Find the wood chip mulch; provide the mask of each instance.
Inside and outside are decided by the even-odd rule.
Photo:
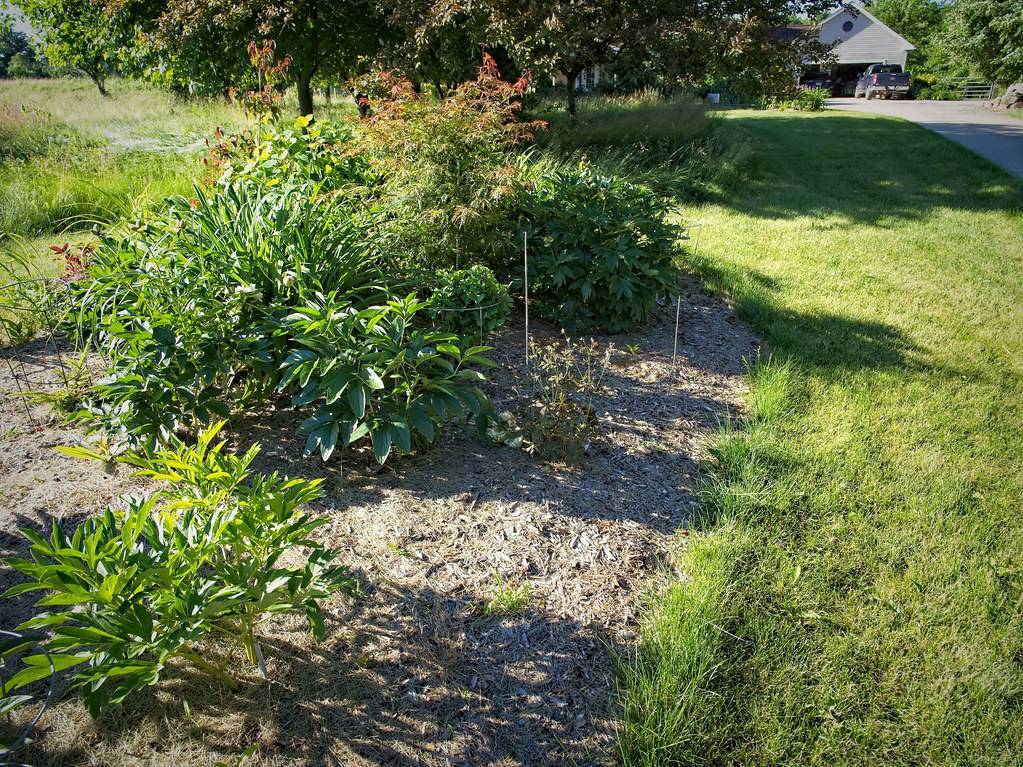
[[[253,676],[241,693],[228,695],[182,673],[136,705],[95,726],[71,695],[47,713],[33,757],[38,764],[213,764],[259,742],[253,765],[591,765],[614,762],[614,653],[628,652],[637,639],[644,597],[671,565],[673,551],[692,516],[705,444],[722,420],[739,408],[746,362],[759,354],[759,342],[726,305],[686,284],[676,366],[672,366],[675,306],[667,307],[643,332],[595,339],[618,349],[595,404],[598,431],[579,461],[546,463],[515,449],[486,443],[467,430],[453,430],[429,453],[403,458],[381,472],[357,456],[339,466],[303,458],[293,413],[282,411],[243,425],[231,435],[238,447],[261,441],[260,468],[307,476],[328,476],[318,510],[332,519],[320,532],[364,582],[364,596],[355,602],[331,600],[326,642],[314,646],[297,617],[274,617],[262,631],[272,682],[262,686]],[[116,476],[57,454],[51,447],[76,441],[74,432],[53,424],[32,429],[21,401],[1,395],[14,387],[0,366],[0,531],[6,555],[21,550],[13,528],[23,523],[38,527],[52,516],[83,517],[140,485],[122,469]],[[500,367],[490,374],[489,392],[501,409],[523,374],[523,328],[520,316],[492,340]],[[525,604],[509,615],[488,616],[483,606],[502,588],[522,587]],[[26,616],[24,602],[3,606],[5,629]],[[36,364],[45,369],[47,349],[41,348]],[[16,581],[5,568],[0,587]],[[537,326],[538,337],[553,337],[551,329]],[[189,717],[182,715],[182,697],[189,701]]]

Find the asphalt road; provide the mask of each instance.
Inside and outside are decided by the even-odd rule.
[[[931,101],[836,98],[828,100],[828,106],[833,108],[899,117],[919,124],[967,147],[1018,177],[1023,179],[1023,115],[1017,117],[986,109],[976,102]]]

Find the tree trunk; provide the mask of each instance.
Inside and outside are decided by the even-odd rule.
[[[313,95],[311,86],[312,72],[303,72],[297,76],[296,81],[299,110],[301,116],[309,115],[313,113]]]
[[[104,97],[110,96],[105,87],[105,79],[100,73],[88,72],[87,73],[98,89],[99,93]]]
[[[563,73],[566,79],[566,87],[567,107],[569,115],[574,119],[576,115],[576,82],[582,69],[574,69]]]

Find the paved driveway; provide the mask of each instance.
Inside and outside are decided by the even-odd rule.
[[[956,102],[901,100],[871,100],[848,98],[835,98],[828,101],[829,107],[899,117],[919,124],[963,145],[992,161],[1018,177],[1023,178],[1023,116],[1015,117],[986,109],[973,102]]]

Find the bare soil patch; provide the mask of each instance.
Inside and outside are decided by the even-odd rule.
[[[400,460],[381,472],[357,455],[340,466],[303,458],[294,414],[286,409],[239,425],[230,438],[239,447],[261,441],[260,469],[328,478],[318,510],[332,518],[319,532],[365,580],[364,596],[353,604],[339,598],[330,607],[326,642],[314,646],[297,619],[275,618],[261,631],[272,682],[264,686],[239,656],[234,664],[247,683],[234,694],[182,667],[166,683],[93,724],[71,693],[47,712],[28,760],[35,764],[212,765],[259,743],[252,765],[482,765],[604,764],[614,760],[613,655],[635,642],[641,597],[669,564],[676,531],[690,522],[703,444],[716,425],[740,402],[745,361],[759,351],[759,343],[728,308],[690,284],[686,286],[677,366],[672,367],[674,306],[641,333],[597,339],[600,344],[637,345],[638,353],[617,352],[596,405],[600,431],[581,460],[572,464],[544,463],[518,450],[482,442],[468,429],[452,429],[432,451]],[[51,448],[77,440],[75,431],[53,424],[33,429],[21,400],[0,395],[0,528],[6,555],[21,551],[16,525],[42,526],[57,515],[76,522],[124,494],[145,489],[122,466],[113,477],[96,466],[63,457]],[[524,371],[521,319],[493,339],[499,366],[487,386],[499,409],[508,406]],[[524,608],[511,615],[486,617],[480,609],[499,584],[528,584],[530,599]],[[44,379],[55,363],[53,349],[40,345],[20,350]],[[25,616],[26,602],[4,604],[2,627],[12,627]],[[0,394],[10,393],[13,383],[0,362]],[[4,568],[1,586],[14,582],[15,574]]]

